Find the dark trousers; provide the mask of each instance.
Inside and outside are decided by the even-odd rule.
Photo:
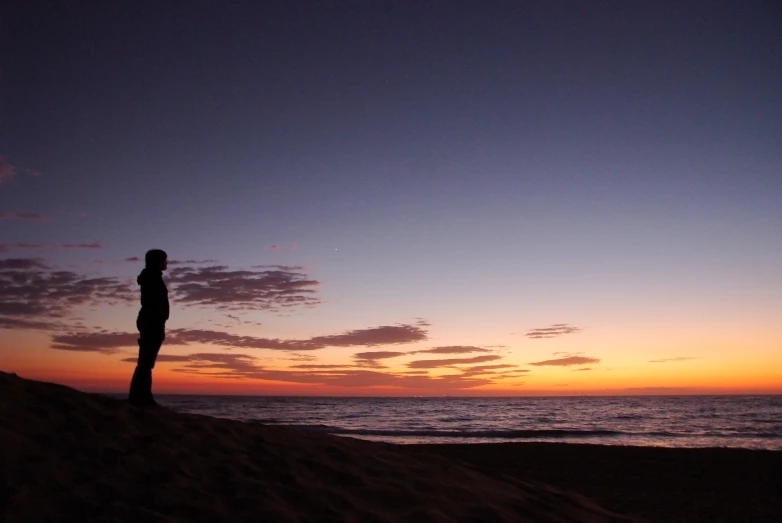
[[[165,338],[165,324],[146,322],[139,319],[136,324],[140,334],[138,339],[139,349],[139,354],[136,367],[131,382],[129,396],[129,401],[134,404],[143,405],[152,404],[154,400],[151,392],[152,384],[152,373],[159,350]]]

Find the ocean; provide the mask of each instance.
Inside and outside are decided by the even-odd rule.
[[[176,411],[194,413],[255,423],[279,425],[349,437],[400,444],[421,443],[474,443],[535,441],[676,447],[730,447],[754,449],[782,450],[782,396],[723,396],[567,397],[466,398],[450,397],[426,398],[376,398],[156,395],[159,403]]]

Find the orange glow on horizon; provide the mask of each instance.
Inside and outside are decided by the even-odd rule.
[[[422,353],[435,344],[429,341],[398,347],[350,349],[328,348],[306,354],[316,359],[310,367],[283,351],[224,350],[207,345],[164,345],[160,355],[175,356],[206,354],[253,357],[252,364],[274,380],[244,377],[240,368],[233,377],[214,376],[209,373],[231,373],[233,369],[217,364],[204,365],[188,369],[178,362],[159,361],[153,374],[155,393],[194,394],[323,396],[525,396],[602,395],[778,394],[782,394],[782,353],[774,349],[775,341],[767,335],[754,343],[755,360],[734,349],[738,342],[730,339],[709,343],[706,348],[688,348],[660,353],[639,347],[632,351],[611,349],[624,346],[621,340],[610,341],[593,332],[580,337],[529,342],[525,340],[524,350],[502,349],[495,352],[500,358],[477,363],[458,363],[422,368],[410,367],[410,362],[469,359],[475,355]],[[33,379],[58,383],[91,392],[126,393],[134,368],[135,349],[123,349],[107,354],[84,351],[52,350],[44,333],[25,337],[18,332],[6,339],[24,346],[25,350],[10,350],[0,345],[0,370]],[[356,365],[353,353],[385,352],[392,354],[378,367]],[[597,363],[575,364],[549,363],[563,357],[559,350],[567,347],[574,352],[598,359]],[[406,377],[409,387],[395,386],[395,379],[379,380],[384,385],[370,386],[372,375]],[[476,379],[493,379],[494,383],[462,388],[458,386],[463,376],[472,376]],[[330,384],[318,383],[318,372],[330,372],[347,376]],[[439,346],[458,345],[447,337]],[[510,338],[503,347],[511,347],[519,341]],[[298,381],[283,381],[289,371]],[[418,385],[415,376],[427,376]],[[471,369],[486,367],[483,374]],[[511,372],[513,376],[502,376],[501,372]],[[457,385],[446,387],[449,379]],[[662,339],[676,338],[671,333]]]

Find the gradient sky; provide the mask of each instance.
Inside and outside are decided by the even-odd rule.
[[[0,18],[3,50],[0,83],[0,369],[91,390],[126,390],[135,360],[139,260],[150,247],[168,251],[172,315],[154,379],[157,392],[368,395],[523,395],[527,394],[782,393],[782,14],[776,1],[418,1],[18,2]]]

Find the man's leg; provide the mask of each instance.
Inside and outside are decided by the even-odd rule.
[[[156,358],[162,343],[164,337],[162,329],[140,329],[139,346],[139,355],[136,368],[131,383],[129,401],[133,404],[139,406],[156,405],[151,392],[152,382],[152,370],[155,364]]]

